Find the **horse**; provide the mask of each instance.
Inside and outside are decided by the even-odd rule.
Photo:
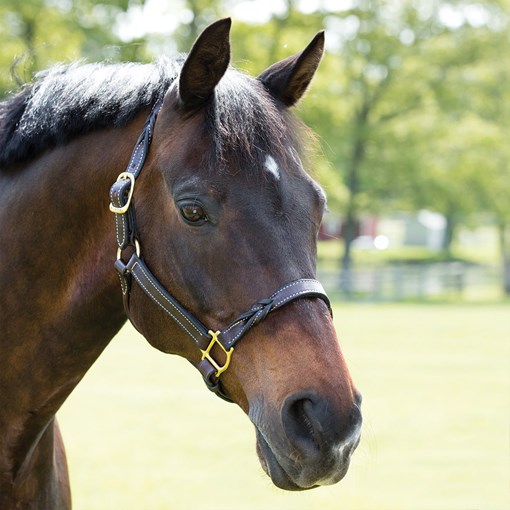
[[[291,110],[309,87],[324,52],[324,33],[320,31],[304,50],[272,65],[255,78],[230,67],[230,18],[211,23],[199,36],[188,54],[173,58],[160,58],[151,63],[74,63],[50,67],[0,104],[0,509],[70,509],[71,495],[64,447],[56,418],[58,409],[128,318],[151,345],[163,352],[182,356],[198,368],[208,388],[242,408],[256,428],[256,449],[262,468],[278,488],[297,491],[335,483],[344,477],[361,434],[361,396],[354,385],[335,333],[329,299],[316,278],[317,236],[326,205],[325,192],[305,170],[307,143],[311,133]]]

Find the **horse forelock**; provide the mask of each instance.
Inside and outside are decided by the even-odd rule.
[[[259,81],[234,70],[229,70],[221,80],[215,91],[214,98],[207,106],[206,119],[208,129],[212,135],[216,159],[225,166],[228,160],[233,158],[238,160],[240,164],[247,163],[263,167],[268,154],[278,157],[284,157],[286,148],[290,144],[295,133],[294,126],[289,114],[276,104],[274,100]]]

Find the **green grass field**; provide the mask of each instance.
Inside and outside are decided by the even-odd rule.
[[[509,486],[510,356],[510,306],[506,305],[365,305],[343,304],[335,306],[335,321],[354,379],[364,396],[364,435],[347,477],[338,485],[300,493],[288,493],[275,488],[264,474],[256,459],[254,431],[248,419],[236,406],[222,402],[205,389],[198,374],[186,361],[157,352],[128,326],[114,340],[58,413],[69,458],[75,510],[245,510],[508,510],[510,506]]]

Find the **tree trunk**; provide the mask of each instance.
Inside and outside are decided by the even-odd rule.
[[[446,220],[446,225],[444,235],[442,242],[442,250],[446,257],[449,258],[451,257],[451,248],[454,237],[456,225],[456,220],[455,215],[452,211],[448,211],[445,218]]]
[[[354,145],[352,157],[347,170],[347,186],[349,194],[346,216],[343,232],[344,244],[344,252],[341,262],[341,269],[340,286],[342,291],[349,296],[352,292],[352,243],[356,237],[357,225],[356,199],[359,192],[359,173],[365,152],[365,141],[361,130],[358,130],[358,135]],[[362,119],[357,119],[365,121],[366,117]]]
[[[503,289],[505,295],[510,297],[510,225],[502,221],[498,223],[500,245],[501,259],[502,263]]]
[[[352,291],[352,253],[351,255],[352,243],[356,236],[356,230],[357,224],[353,206],[350,203],[343,229],[344,251],[341,261],[340,287],[343,293],[350,295]],[[351,195],[348,202],[352,202],[354,197]]]

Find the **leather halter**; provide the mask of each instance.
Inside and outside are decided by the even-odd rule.
[[[314,297],[322,299],[331,311],[330,302],[321,284],[313,279],[299,279],[286,284],[267,298],[260,300],[239,316],[222,331],[212,331],[175,299],[159,282],[149,269],[141,256],[137,233],[133,195],[136,180],[139,176],[147,156],[152,138],[155,122],[162,104],[161,98],[154,106],[136,143],[129,163],[125,171],[120,174],[110,190],[110,210],[115,213],[116,235],[118,250],[115,266],[119,275],[125,310],[130,320],[129,299],[131,286],[133,279],[151,299],[159,307],[179,325],[194,342],[202,354],[198,367],[209,389],[225,400],[233,402],[225,393],[220,382],[220,375],[228,368],[235,344],[254,326],[266,318],[269,313],[300,297]],[[221,349],[224,360],[222,364],[212,357],[211,351],[216,344]],[[126,264],[122,259],[123,251],[129,247],[134,251]]]

